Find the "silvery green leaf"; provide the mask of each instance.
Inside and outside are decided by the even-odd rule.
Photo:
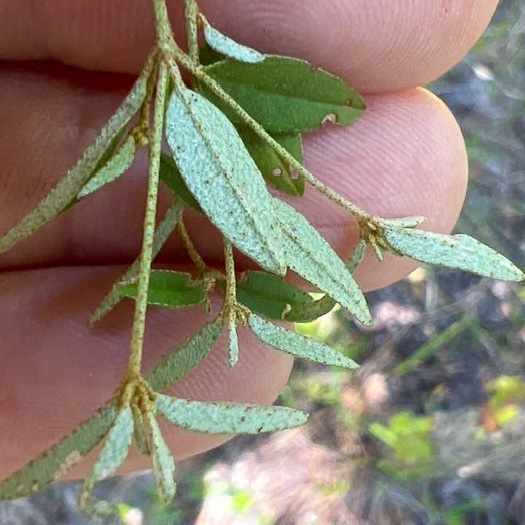
[[[359,95],[341,79],[302,60],[287,57],[267,56],[264,61],[254,64],[248,64],[230,59],[223,60],[204,68],[205,72],[219,83],[222,88],[253,118],[269,132],[283,133],[313,131],[328,123],[343,125],[348,125],[355,121],[365,110],[365,103]],[[199,91],[217,106],[236,124],[243,124],[243,120],[203,84],[199,83]]]
[[[231,368],[235,367],[238,362],[239,358],[239,346],[237,330],[237,324],[234,318],[228,321],[228,337],[229,359],[229,363]]]
[[[140,258],[137,258],[134,262],[118,281],[114,284],[97,309],[92,315],[89,321],[89,325],[93,326],[112,310],[123,298],[118,288],[119,284],[131,281],[137,277],[140,264]],[[175,228],[182,216],[183,206],[181,202],[177,200],[168,210],[163,220],[155,231],[153,247],[153,258],[155,258],[158,254]]]
[[[111,475],[126,459],[132,441],[134,426],[132,408],[128,407],[119,411],[114,424],[107,436],[98,460],[95,464],[91,476],[85,480],[80,499],[80,508],[94,508],[91,496],[95,484]]]
[[[222,332],[223,328],[222,320],[215,320],[215,321],[203,327],[200,331],[189,338],[182,344],[162,358],[155,366],[145,377],[153,390],[160,391],[170,387],[174,384],[176,380],[192,371],[195,368],[207,357],[210,351]]]
[[[314,321],[320,317],[329,313],[336,305],[336,301],[327,294],[321,298],[314,301],[296,305],[291,308],[284,314],[282,318],[287,321],[299,323],[308,323]],[[346,265],[349,272],[354,273],[363,260],[366,250],[366,241],[361,238],[352,256]]]
[[[175,473],[175,462],[169,449],[163,437],[157,422],[151,414],[148,418],[148,424],[150,429],[152,445],[152,451],[153,469],[160,495],[161,502],[165,504],[169,503],[175,495],[176,490]]]
[[[203,281],[194,281],[189,273],[163,270],[153,270],[150,275],[148,294],[148,304],[160,306],[173,309],[181,309],[193,307],[204,303],[206,296]],[[135,299],[137,294],[138,285],[136,281],[129,283],[122,283],[117,285],[118,292],[123,296]]]
[[[95,141],[84,153],[77,163],[44,199],[16,225],[0,238],[0,253],[6,252],[19,242],[27,238],[66,209],[75,199],[93,173],[107,149],[112,147],[113,140],[128,124],[141,107],[145,99],[148,80],[154,65],[153,54],[131,91],[115,113],[103,128]]]
[[[102,450],[87,484],[88,485],[93,484],[111,475],[124,461],[128,454],[129,447],[132,441],[134,424],[132,409],[128,407],[119,412],[116,418],[113,426],[109,432]]]
[[[38,491],[43,490],[66,474],[69,470],[73,466],[96,447],[104,438],[114,423],[117,415],[117,408],[116,403],[110,402],[100,409],[91,417],[58,443],[54,445],[36,457],[24,467],[0,482],[0,501],[24,497]]]
[[[382,219],[381,221],[384,226],[392,228],[414,228],[426,221],[426,218],[422,216],[411,216],[413,217],[408,217],[389,219]]]
[[[162,395],[157,395],[157,412],[175,425],[188,430],[207,433],[244,434],[255,434],[263,432],[277,431],[295,427],[304,424],[308,418],[306,413],[285,407],[265,407],[248,404],[220,403],[209,403],[176,399]]]
[[[242,62],[249,63],[257,63],[262,61],[266,58],[265,55],[253,49],[238,43],[226,36],[210,25],[208,21],[203,17],[201,16],[204,26],[204,36],[207,43],[216,51],[221,54]]]
[[[113,155],[101,169],[96,172],[79,193],[78,197],[82,198],[93,193],[105,185],[115,181],[129,169],[135,157],[136,149],[135,139],[130,135],[119,150]]]
[[[311,224],[299,213],[292,207],[277,199],[274,199],[274,208],[283,232],[285,261],[291,269],[323,291],[339,303],[365,325],[371,325],[372,319],[366,301],[362,292],[345,265],[329,244]]]
[[[202,212],[202,210],[199,204],[186,185],[172,157],[164,153],[161,154],[160,171],[160,177],[164,184],[165,184],[179,197],[188,205],[197,211]]]
[[[219,109],[198,94],[180,86],[173,94],[168,105],[166,137],[176,163],[187,185],[208,217],[229,241],[263,267],[276,273],[283,274],[286,269],[283,263],[279,236],[277,232],[270,195],[258,168],[246,149],[233,125]]]
[[[134,440],[138,450],[142,455],[147,456],[151,456],[151,451],[147,436],[145,430],[145,424],[142,412],[139,407],[133,403],[132,408],[134,420]]]
[[[116,420],[118,410],[116,401],[111,400],[70,434],[35,458],[24,467],[0,482],[0,501],[23,497],[46,488],[51,484],[59,480],[68,470],[96,447],[108,433]],[[181,345],[163,357],[145,377],[155,391],[163,390],[173,385],[175,381],[195,368],[208,354],[222,332],[222,321],[215,321],[204,328]]]
[[[456,268],[474,273],[479,275],[501,280],[518,281],[525,279],[525,274],[510,261],[499,253],[469,236],[460,234],[452,236],[411,229],[397,228],[384,230],[384,237],[389,246],[397,252],[422,262]]]
[[[265,343],[281,351],[296,357],[312,361],[326,365],[337,366],[353,369],[358,367],[359,365],[339,352],[324,344],[296,333],[275,325],[253,314],[249,317],[249,326],[258,338]]]

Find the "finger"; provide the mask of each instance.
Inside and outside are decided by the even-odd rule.
[[[0,276],[0,318],[2,375],[0,385],[0,479],[23,466],[34,456],[53,444],[88,417],[114,394],[126,371],[132,310],[132,304],[120,305],[110,317],[93,330],[86,328],[87,317],[121,269],[63,268],[37,271],[5,273]],[[220,342],[200,367],[177,383],[168,393],[177,397],[209,401],[229,401],[271,404],[287,382],[292,363],[292,359],[259,343],[244,328],[239,330],[241,348],[240,361],[237,367],[230,369],[224,341]],[[147,325],[144,362],[146,371],[164,354],[177,346],[207,322],[202,308],[177,314],[152,307]],[[223,442],[227,438],[186,432],[171,427],[166,434],[175,457],[180,458],[202,452]],[[130,471],[149,467],[148,462],[133,454],[127,467]],[[76,470],[74,474],[79,475],[86,470],[85,464],[82,471]]]
[[[321,180],[364,209],[384,217],[419,215],[428,216],[427,229],[443,232],[450,231],[457,218],[466,190],[467,158],[461,133],[452,115],[438,99],[422,88],[401,93],[367,97],[368,109],[360,120],[350,128],[329,128],[305,138],[305,163]],[[38,76],[28,79],[23,73],[16,81],[12,75],[0,82],[4,95],[0,103],[0,117],[10,131],[0,145],[0,156],[4,161],[4,169],[0,175],[4,207],[0,216],[0,231],[5,231],[37,204],[76,159],[109,113],[109,106],[116,103],[115,98],[93,88],[87,97],[82,88],[62,83],[43,83]],[[7,254],[0,256],[0,267],[8,268],[48,265],[103,264],[132,261],[140,249],[141,227],[146,189],[146,161],[140,158],[124,178],[84,201]],[[313,222],[343,256],[347,256],[357,240],[356,222],[309,187],[305,198],[288,200]],[[403,260],[388,261],[380,267],[369,259],[358,274],[364,289],[373,289],[399,279],[413,266]],[[188,227],[200,251],[209,263],[222,259],[221,239],[206,220],[193,216]],[[164,253],[164,260],[174,260],[182,254],[178,242],[173,242]]]
[[[293,0],[286,2],[271,0],[246,1],[242,0],[200,0],[202,10],[218,28],[243,42],[266,52],[290,55],[304,58],[343,76],[360,90],[381,92],[416,86],[437,78],[461,59],[484,31],[497,5],[497,0],[429,0],[392,2],[388,0]],[[134,73],[138,71],[154,38],[151,2],[147,0],[76,0],[50,0],[43,2],[0,0],[0,59],[50,59],[86,69]],[[173,15],[178,40],[182,39],[181,2],[168,2],[174,9]]]

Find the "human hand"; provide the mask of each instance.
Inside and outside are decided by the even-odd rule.
[[[386,217],[426,215],[430,231],[449,232],[457,218],[466,189],[467,159],[460,130],[445,106],[426,90],[414,87],[438,77],[462,57],[486,26],[497,4],[496,0],[472,2],[449,0],[393,3],[389,0],[294,0],[289,2],[228,0],[220,3],[200,0],[201,8],[218,29],[261,51],[298,56],[341,76],[363,94],[369,107],[362,118],[350,128],[329,128],[305,138],[305,163],[322,180],[367,211]],[[0,259],[0,332],[3,336],[0,390],[0,477],[6,476],[72,429],[112,395],[127,366],[131,305],[121,306],[93,331],[85,327],[88,316],[112,282],[139,251],[146,177],[144,160],[138,160],[127,177],[93,198],[83,202]],[[0,73],[0,120],[5,131],[0,143],[2,203],[0,233],[12,226],[54,186],[94,137],[130,85],[130,79],[113,73],[137,73],[153,39],[153,20],[148,0],[92,0],[32,2],[0,0],[0,60],[56,60],[65,66],[44,62],[5,62]],[[178,383],[171,393],[184,398],[271,403],[287,381],[292,360],[258,344],[247,332],[241,339],[243,351],[239,365],[230,371],[224,346],[219,344],[201,367]],[[204,313],[171,313],[152,309],[147,324],[146,367],[203,323]],[[349,255],[358,234],[352,221],[312,191],[294,203],[344,256]],[[369,257],[355,276],[366,291],[393,283],[415,267],[412,262],[387,256],[382,264]],[[172,429],[165,434],[176,457],[188,456],[218,445],[224,438],[191,434]],[[200,252],[210,264],[222,256],[220,237],[196,216],[188,225]],[[173,241],[163,253],[163,262],[182,263],[180,247]],[[142,467],[141,459],[132,453],[125,467],[134,470]],[[82,475],[85,465],[72,474]],[[121,191],[129,193],[124,204]]]

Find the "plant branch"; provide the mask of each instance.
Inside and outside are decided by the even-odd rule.
[[[159,181],[161,148],[164,128],[164,112],[168,78],[165,64],[161,61],[156,95],[154,120],[150,143],[150,161],[148,191],[144,225],[144,232],[140,263],[135,313],[132,331],[131,350],[128,371],[130,377],[140,375],[145,327],[150,273],[153,256],[153,250]]]
[[[199,12],[197,4],[195,0],[185,0],[185,13],[187,32],[189,55],[192,61],[198,63],[199,61],[198,29],[198,16]]]
[[[374,220],[373,216],[352,203],[320,181],[280,144],[228,94],[222,88],[217,82],[204,71],[203,67],[193,61],[177,44],[171,34],[168,46],[163,46],[161,50],[166,59],[171,72],[175,75],[174,70],[178,70],[177,63],[181,64],[187,70],[198,80],[207,85],[211,91],[230,107],[244,122],[248,126],[270,147],[286,162],[308,181],[313,187],[328,198],[354,215],[359,222]]]
[[[207,267],[205,263],[195,247],[188,233],[183,220],[182,217],[177,224],[177,232],[182,242],[184,247],[193,263],[196,269],[199,276],[205,273]]]

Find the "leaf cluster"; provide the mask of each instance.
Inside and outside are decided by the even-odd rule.
[[[113,286],[89,321],[95,325],[123,299],[136,302],[128,371],[111,401],[69,435],[0,484],[0,499],[19,497],[48,486],[102,442],[102,450],[82,493],[82,505],[104,513],[108,507],[91,500],[93,485],[116,470],[125,460],[133,442],[141,453],[150,456],[162,499],[168,502],[175,494],[175,464],[156,419],[160,418],[180,428],[197,432],[231,434],[275,431],[303,424],[308,416],[290,408],[175,399],[160,393],[204,361],[223,331],[228,334],[229,365],[235,366],[242,355],[237,336],[239,325],[251,331],[264,343],[291,356],[351,370],[359,365],[329,346],[305,337],[271,321],[311,322],[339,305],[366,326],[373,322],[364,294],[353,277],[369,246],[381,260],[384,251],[429,263],[448,266],[499,279],[523,280],[524,274],[500,254],[465,235],[448,236],[415,229],[424,219],[417,217],[389,219],[371,216],[317,180],[303,165],[302,135],[330,125],[349,126],[366,110],[364,100],[341,79],[302,60],[262,54],[223,35],[207,21],[194,0],[185,0],[189,54],[184,53],[173,37],[164,0],[153,0],[158,39],[136,84],[95,141],[52,192],[18,224],[0,238],[0,254],[7,251],[59,215],[127,173],[140,149],[148,147],[149,167],[143,247],[138,258]],[[173,309],[205,308],[210,315],[210,295],[214,290],[222,297],[222,308],[204,327],[145,374],[141,363],[147,307]],[[360,241],[349,261],[343,261],[326,240],[295,207],[281,200],[283,194],[300,199],[308,184],[354,216],[360,228]],[[186,213],[199,213],[219,230],[224,243],[224,268],[212,268],[202,259],[185,227]],[[152,262],[173,233],[177,232],[195,268],[191,273],[152,268]],[[406,453],[404,426],[425,422],[405,419],[384,426],[377,424],[370,430],[402,455]],[[173,203],[160,223],[156,224],[158,190],[161,182],[171,194]],[[261,269],[239,274],[236,268],[233,247],[252,259]],[[298,274],[324,294],[318,300],[286,278],[289,271]],[[418,449],[424,446],[428,430],[419,431]],[[191,85],[182,82],[181,67],[189,73]],[[207,45],[198,49],[199,30],[203,33]]]

